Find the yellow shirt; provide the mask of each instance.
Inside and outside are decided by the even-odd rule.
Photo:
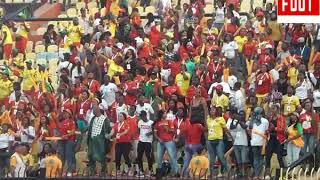
[[[115,63],[113,60],[109,59],[107,62],[108,66],[109,64],[108,71],[108,75],[111,77],[113,77],[116,72],[122,73],[123,71],[124,73],[124,68],[121,66]]]
[[[19,24],[17,32],[17,34],[25,38],[28,38],[28,33],[29,33],[25,27],[23,23]],[[30,28],[30,25],[28,24],[25,25],[29,28]]]
[[[299,99],[298,97],[293,95],[290,97],[287,95],[283,96],[282,99],[281,104],[282,104],[284,108],[283,113],[284,111],[284,115],[287,115],[293,112],[295,112],[296,108],[300,105]]]
[[[226,106],[227,108],[229,104],[229,100],[227,96],[223,94],[220,96],[219,97],[216,93],[212,98],[211,102],[212,106],[218,107],[222,107],[223,110],[225,110]]]
[[[22,90],[31,90],[33,86],[36,87],[36,80],[37,74],[36,70],[32,69],[30,70],[24,70],[22,74],[23,79],[22,84]]]
[[[219,33],[219,32],[218,28],[214,27],[211,27],[210,30],[207,26],[206,29],[205,27],[203,33],[207,35],[218,35]]]
[[[190,172],[190,176],[194,178],[197,178],[206,179],[207,177],[209,166],[209,162],[208,158],[204,155],[195,155],[191,160],[189,166]],[[204,175],[203,177],[199,177],[200,175]]]
[[[292,67],[290,69],[289,67],[288,74],[288,75],[290,83],[291,86],[295,86],[297,82],[298,72],[298,70],[296,68]]]
[[[111,37],[115,37],[116,27],[117,27],[116,23],[112,22],[111,21],[108,25],[108,29],[111,34]]]
[[[187,75],[188,79],[186,80],[184,79],[182,74],[180,73],[176,75],[175,82],[180,89],[181,90],[181,94],[184,96],[186,96],[186,93],[190,85],[190,80],[191,76],[190,73],[186,72],[184,73]]]
[[[300,123],[298,123],[297,126],[297,128],[294,128],[292,124],[288,129],[288,138],[291,138],[296,136],[297,135],[299,134],[297,133],[302,134],[303,132],[302,127]],[[299,138],[292,140],[292,143],[297,146],[302,148],[303,146],[304,148],[304,142],[302,138],[303,137],[299,137]]]
[[[268,22],[268,26],[272,31],[272,32],[271,36],[274,41],[280,41],[282,38],[282,27],[281,27],[282,25],[276,21],[270,21]]]
[[[6,38],[4,40],[4,45],[8,44],[12,44],[13,42],[13,40],[12,35],[10,30],[7,26],[3,25],[1,31],[1,38],[3,38],[5,32],[6,34]]]
[[[53,178],[57,176],[58,174],[57,175],[59,168],[61,171],[62,167],[62,162],[56,155],[53,155],[46,157],[45,161],[46,175],[47,178],[52,178],[53,176]]]
[[[3,79],[0,79],[0,99],[2,99],[8,97],[9,97],[9,96],[13,90],[12,85],[13,87],[13,83],[9,80],[4,81]]]
[[[20,155],[20,156],[25,164],[29,167],[34,165],[34,160],[31,154],[28,154],[24,156],[22,155]],[[17,160],[15,156],[11,156],[10,161],[10,166],[15,167],[16,167],[17,163]]]
[[[214,119],[213,119],[210,117],[207,118],[208,134],[208,140],[214,140],[223,139],[223,129],[226,125],[225,119],[222,117],[218,117]]]
[[[84,32],[84,28],[79,25],[75,26],[74,25],[70,25],[70,27],[68,29],[68,38],[70,38],[70,40],[72,43],[79,42],[80,42],[81,38],[81,36]]]
[[[119,6],[117,1],[116,0],[112,2],[110,7],[110,11],[113,15],[117,17],[119,14],[119,12],[121,8]]]
[[[242,53],[243,47],[244,44],[248,41],[247,36],[242,37],[240,36],[236,36],[234,40],[235,40],[238,45],[238,52],[241,53]]]

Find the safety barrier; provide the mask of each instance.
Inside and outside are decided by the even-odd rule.
[[[309,168],[295,168],[290,169],[289,167],[286,171],[282,168],[278,169],[271,169],[271,171],[276,170],[276,175],[271,176],[271,179],[288,180],[292,179],[294,177],[297,179],[301,180],[320,179],[320,167],[317,171],[314,167],[309,172]],[[56,175],[58,174],[50,174],[51,178],[59,177],[59,179],[81,178],[90,179],[147,179],[153,179],[156,177],[147,177],[131,176],[127,173],[119,175],[113,169],[111,174],[96,174],[93,176],[89,176],[90,172],[89,173],[88,168],[81,169],[83,170],[78,169],[75,173],[73,173],[71,177],[67,177],[62,174]],[[40,177],[45,177],[45,169],[41,169],[36,173],[31,173],[26,171],[23,173],[20,172],[20,169],[17,173],[18,177],[14,177],[14,178],[31,179],[36,179]],[[221,179],[219,176],[215,177],[210,176],[208,171],[206,169],[200,178],[195,176],[193,171],[191,177],[182,177],[178,179],[199,179],[206,177],[209,179]],[[228,172],[228,176],[223,179],[248,179],[253,175],[249,173],[247,177],[238,177],[234,172],[234,168]],[[11,174],[0,170],[0,178],[12,178]],[[177,179],[173,177],[172,178],[164,177],[162,178],[169,179]],[[265,179],[266,176],[262,176],[262,179]],[[27,175],[32,176],[36,177],[27,177]],[[246,171],[249,172],[251,171]]]

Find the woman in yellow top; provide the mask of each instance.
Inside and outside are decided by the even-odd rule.
[[[30,25],[25,22],[23,23],[19,23],[17,27],[16,40],[15,48],[19,50],[17,51],[20,53],[25,53],[26,48],[27,46],[28,38],[28,34],[30,29]]]
[[[0,108],[1,108],[3,104],[5,108],[8,108],[9,102],[9,96],[13,90],[13,84],[9,79],[9,72],[7,71],[3,71],[2,73],[1,71],[2,78],[1,76],[0,83]]]
[[[6,25],[3,25],[3,23],[1,19],[0,21],[0,44],[3,48],[3,57],[5,60],[9,60],[11,56],[13,44],[13,40],[10,28]]]
[[[215,159],[216,161],[216,156],[217,156],[221,163],[221,175],[226,176],[229,168],[225,157],[224,156],[225,147],[223,139],[223,136],[224,132],[228,133],[230,137],[232,137],[227,129],[225,120],[223,117],[222,112],[222,108],[220,107],[215,107],[211,108],[209,117],[207,119],[208,139],[208,148],[210,160],[210,169],[214,169]],[[211,176],[213,177],[213,172],[211,172]]]
[[[295,112],[290,115],[290,124],[288,130],[288,139],[283,143],[288,143],[287,150],[287,154],[288,158],[287,159],[288,165],[289,165],[299,159],[299,156],[300,152],[304,145],[304,142],[302,138],[303,131],[301,123],[299,121],[299,114]]]

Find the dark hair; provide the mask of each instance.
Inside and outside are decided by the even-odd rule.
[[[140,113],[140,117],[147,116],[147,115],[146,111],[142,110]]]
[[[159,110],[158,112],[156,121],[160,121],[165,113],[163,110]]]
[[[222,107],[218,106],[219,107],[215,107],[216,112],[215,116],[216,114],[216,117],[222,117],[223,113]]]
[[[82,72],[81,66],[82,68],[81,63],[80,61],[76,63],[73,63],[70,71],[70,75],[72,78],[72,72],[75,67],[77,67],[78,74],[81,74]]]
[[[125,118],[123,119],[127,119],[127,117],[126,113],[122,112],[120,114]]]
[[[44,149],[45,146],[49,146],[49,153],[51,151],[52,145],[53,144],[47,143],[46,142],[43,146],[42,151],[38,154],[40,155],[38,155],[40,159],[41,159],[45,158],[46,154],[46,153]]]

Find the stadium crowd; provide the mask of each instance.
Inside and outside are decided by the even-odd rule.
[[[59,47],[58,61],[41,61],[39,56],[33,59],[28,57],[26,51],[30,28],[29,22],[15,23],[9,19],[2,19],[0,36],[2,60],[0,86],[1,129],[0,140],[0,164],[1,176],[22,177],[43,175],[47,177],[72,176],[77,170],[75,155],[81,151],[87,152],[86,162],[88,167],[87,175],[118,176],[124,174],[145,178],[153,176],[184,177],[227,177],[231,166],[235,167],[237,177],[261,178],[265,166],[265,178],[270,180],[273,154],[276,154],[279,166],[284,169],[307,153],[315,153],[320,136],[319,122],[320,102],[320,27],[315,24],[277,24],[277,5],[269,0],[260,7],[253,9],[244,17],[240,11],[241,1],[225,0],[215,0],[213,14],[203,14],[208,2],[201,0],[191,0],[187,3],[178,2],[175,8],[168,0],[156,0],[154,13],[148,13],[144,22],[136,5],[143,9],[150,6],[150,0],[142,0],[137,4],[131,5],[125,0],[106,0],[97,2],[105,10],[90,16],[88,7],[80,9],[80,13],[65,28],[49,23],[42,42],[48,52],[53,45]],[[115,162],[115,170],[111,172],[106,170]],[[312,161],[304,166],[314,166]],[[254,173],[248,173],[251,166]]]

